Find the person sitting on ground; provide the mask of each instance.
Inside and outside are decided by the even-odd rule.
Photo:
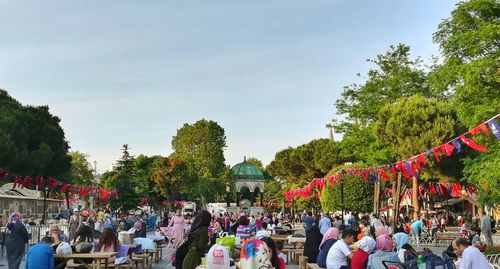
[[[489,269],[490,267],[489,263],[483,254],[479,250],[477,247],[471,246],[470,242],[467,238],[461,237],[453,240],[452,245],[454,252],[459,256],[461,256],[460,264],[459,269]]]
[[[274,240],[269,237],[264,237],[260,239],[260,240],[264,241],[268,247],[269,253],[270,258],[272,266],[276,269],[285,269],[286,266],[283,260],[281,260],[278,256],[278,252]]]
[[[354,242],[355,232],[351,230],[344,230],[342,233],[342,239],[335,242],[328,252],[326,263],[326,268],[331,269],[347,269],[348,265],[347,258],[351,259],[353,254],[350,251],[348,246]]]
[[[304,256],[308,257],[308,262],[311,263],[315,263],[317,262],[317,258],[320,251],[320,245],[322,241],[323,237],[316,222],[315,222],[306,237],[306,241],[304,245]]]
[[[328,253],[333,244],[338,240],[339,230],[339,229],[335,227],[330,227],[326,232],[323,237],[319,247],[320,252],[319,253],[317,258],[317,262],[318,266],[322,267],[326,267],[326,261]]]
[[[286,266],[287,262],[287,255],[283,253],[284,243],[281,241],[276,241],[276,247],[278,254],[278,258],[280,258]]]
[[[116,252],[118,251],[120,247],[120,243],[118,240],[117,236],[111,228],[107,227],[103,229],[103,232],[95,250],[95,251],[102,252]],[[112,257],[108,259],[108,263],[112,263],[115,261],[115,257]]]
[[[369,256],[373,251],[375,247],[376,243],[374,239],[370,236],[364,236],[360,241],[359,239],[358,247],[356,251],[353,255],[351,261],[351,269],[366,269],[367,267],[367,263]]]
[[[25,269],[50,269],[54,268],[54,251],[51,246],[53,243],[53,239],[47,235],[46,237],[42,238],[40,242],[36,244],[29,248],[27,253]]]
[[[267,229],[268,225],[266,222],[262,222],[261,225],[261,229],[256,233],[255,238],[260,239],[258,238],[265,237],[271,237],[271,232]]]
[[[369,256],[367,266],[368,269],[381,269],[385,268],[382,262],[383,261],[401,262],[400,261],[397,253],[393,252],[394,247],[394,243],[388,234],[383,234],[377,237],[376,243],[377,247],[377,251]]]

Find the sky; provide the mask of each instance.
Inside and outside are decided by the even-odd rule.
[[[97,161],[98,170],[106,170],[120,157],[122,144],[129,144],[132,154],[167,155],[172,152],[171,139],[184,123],[193,123],[200,119],[214,120],[225,129],[227,138],[226,163],[232,165],[241,162],[244,156],[257,158],[268,164],[279,150],[304,144],[313,139],[329,137],[325,124],[338,117],[334,105],[336,99],[341,98],[342,86],[362,82],[357,73],[365,74],[373,65],[365,61],[386,51],[391,44],[404,43],[411,46],[413,55],[426,59],[439,54],[438,46],[432,42],[432,34],[441,20],[450,16],[456,1],[414,0],[372,1],[347,0],[279,1],[159,1],[99,1],[95,0],[53,1],[14,1],[0,0],[0,88],[7,90],[11,96],[26,105],[48,105],[52,114],[59,117],[71,149],[87,153],[91,161]]]

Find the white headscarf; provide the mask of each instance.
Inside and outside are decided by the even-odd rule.
[[[376,244],[375,240],[372,237],[366,236],[360,240],[358,245],[358,249],[362,249],[364,251],[369,254],[371,254],[376,245]]]

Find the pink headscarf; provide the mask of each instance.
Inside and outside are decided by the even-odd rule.
[[[377,237],[384,234],[388,234],[388,229],[384,226],[376,226],[375,229],[375,237]]]
[[[329,228],[323,237],[323,238],[320,244],[320,249],[323,244],[323,243],[329,239],[333,239],[332,238],[336,240],[338,239],[339,231],[339,229],[335,227],[330,227],[332,228]]]
[[[8,222],[10,223],[15,222],[19,222],[21,218],[22,218],[20,213],[18,212],[13,212],[10,216]]]
[[[387,234],[383,234],[379,236],[378,236],[376,240],[377,245],[377,249],[382,251],[389,252],[393,250],[393,242],[392,238],[388,235]]]

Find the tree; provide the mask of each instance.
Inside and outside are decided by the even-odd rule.
[[[394,145],[397,154],[400,160],[408,158],[439,145],[447,139],[452,138],[457,129],[450,104],[444,101],[439,101],[434,98],[428,98],[418,95],[409,98],[400,100],[395,104],[386,105],[379,113],[378,119],[375,125],[375,131],[378,138],[382,141],[387,141]],[[400,177],[395,183],[398,184],[393,187],[395,201],[399,201],[400,195],[400,191],[402,190]],[[419,210],[417,195],[413,195],[413,204],[415,211],[415,219]],[[418,184],[417,177],[413,176],[413,193],[417,194],[418,188]],[[432,169],[427,169],[428,172],[432,172]],[[433,177],[427,175],[427,179]],[[400,206],[396,202],[395,207]],[[425,173],[422,177],[426,177]]]
[[[117,162],[116,171],[103,174],[104,181],[103,183],[105,187],[117,189],[118,195],[118,199],[111,200],[111,206],[115,208],[121,207],[124,210],[128,210],[136,208],[138,204],[138,196],[136,192],[135,179],[136,174],[135,159],[129,152],[129,148],[127,144],[124,144],[122,148],[122,157]]]
[[[70,176],[74,184],[81,186],[88,186],[92,184],[94,176],[92,167],[90,163],[87,159],[90,155],[77,151],[70,152],[71,161],[71,165]]]
[[[436,88],[446,89],[454,93],[452,101],[459,119],[468,129],[500,112],[500,96],[499,92],[500,86],[500,66],[498,60],[500,56],[500,24],[498,23],[500,11],[500,2],[493,0],[472,0],[458,3],[450,18],[445,19],[439,26],[437,31],[434,35],[434,41],[439,44],[444,58],[442,65],[438,66],[430,76],[431,85]],[[500,154],[497,140],[480,139],[479,142],[488,145],[488,152],[479,154],[470,154],[464,161],[464,173],[467,180],[478,185],[480,194],[479,200],[481,204],[493,204],[498,203],[498,176],[498,169],[489,169],[495,162]]]
[[[201,197],[202,203],[204,203],[218,194],[225,192],[225,186],[231,179],[230,169],[225,166],[224,149],[226,146],[226,136],[223,128],[214,121],[209,121],[202,119],[193,124],[184,124],[182,128],[178,129],[176,134],[172,140],[172,147],[174,151],[170,157],[179,159],[185,161],[193,178],[196,182],[190,190],[193,197]]]
[[[374,194],[372,184],[364,180],[359,176],[343,174],[342,176],[344,197],[344,209],[348,211],[365,212],[371,212]],[[333,186],[329,186],[323,189],[320,198],[322,209],[325,212],[339,211],[342,209],[341,192],[341,183],[339,182]]]
[[[67,179],[70,171],[70,158],[68,154],[69,146],[65,138],[64,132],[60,125],[60,119],[49,112],[48,106],[24,106],[20,103],[8,95],[6,91],[0,89],[0,132],[0,166],[10,172],[24,175],[39,176],[48,176],[60,178],[63,180]]]
[[[277,179],[279,179],[286,184],[304,185],[314,178],[323,177],[330,171],[334,164],[338,164],[344,162],[340,155],[340,150],[339,143],[326,139],[317,139],[296,148],[288,148],[280,151],[276,154],[274,159],[266,168],[270,175]]]
[[[151,180],[155,183],[156,189],[160,191],[162,195],[168,199],[170,206],[172,206],[174,201],[179,195],[181,191],[186,191],[196,183],[193,179],[194,177],[189,174],[188,166],[186,162],[180,159],[172,158],[161,158],[156,161],[154,165],[153,172],[151,176]],[[193,182],[190,185],[189,182]]]
[[[445,61],[433,71],[430,77],[431,85],[439,91],[446,90],[454,93],[453,99],[454,107],[461,122],[468,127],[472,127],[500,112],[500,96],[499,92],[500,86],[500,65],[498,61],[500,57],[500,24],[498,23],[500,11],[500,2],[496,0],[473,0],[458,3],[450,18],[444,20],[439,24],[438,29],[434,36],[434,42],[439,43]]]
[[[437,92],[429,88],[427,81],[427,72],[422,65],[422,60],[418,57],[415,59],[410,59],[410,47],[404,44],[391,45],[388,51],[384,54],[377,55],[375,59],[370,59],[366,61],[376,64],[377,68],[369,70],[364,84],[353,84],[344,87],[341,98],[336,101],[337,114],[346,114],[348,120],[343,124],[358,124],[363,127],[377,120],[378,114],[382,107],[399,99],[418,94],[428,97],[444,97],[441,92]]]

